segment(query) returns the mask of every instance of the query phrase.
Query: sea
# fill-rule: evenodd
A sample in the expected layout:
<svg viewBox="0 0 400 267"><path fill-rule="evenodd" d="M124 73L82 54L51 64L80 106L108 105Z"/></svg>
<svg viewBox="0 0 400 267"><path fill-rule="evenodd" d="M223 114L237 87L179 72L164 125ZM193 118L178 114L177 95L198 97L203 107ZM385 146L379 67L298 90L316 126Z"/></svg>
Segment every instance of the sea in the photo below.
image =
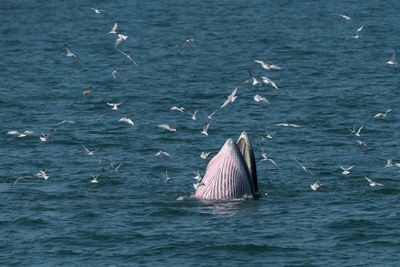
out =
<svg viewBox="0 0 400 267"><path fill-rule="evenodd" d="M400 172L399 142L400 138L400 66L386 67L386 63L400 44L400 2L392 0L338 1L289 0L149 1L56 1L2 0L0 7L0 266L399 266L400 262ZM239 199L232 201L202 201L193 198L196 170L203 176L211 156L206 159L200 157L201 152L218 152L228 138L237 139L242 131L246 131L252 143L257 165L259 195L257 199ZM277 85L277 89L268 84L252 85L251 77L268 77ZM254 60L276 65L282 69L265 69ZM236 87L236 100L220 108ZM253 101L255 94L265 97L271 104ZM8 134L11 131L34 131L25 136ZM318 181L326 186L315 191L309 186ZM114 48L118 34L129 36ZM169 111L173 106L182 107L189 112ZM207 135L201 133L205 123L211 123ZM163 124L176 128L177 132L159 128ZM263 151L278 164L262 159ZM122 103L115 111L108 103ZM340 167L354 167L345 175ZM382 185L370 186L366 177ZM130 118L134 125L123 122L121 118ZM108 33L117 22L116 34ZM68 56L64 44L76 57ZM199 108L195 120L189 115ZM37 173L45 169L47 179ZM97 151L90 156L84 148ZM44 142L39 137L52 133ZM169 153L156 156L159 150ZM91 97L83 92L89 88Z"/></svg>

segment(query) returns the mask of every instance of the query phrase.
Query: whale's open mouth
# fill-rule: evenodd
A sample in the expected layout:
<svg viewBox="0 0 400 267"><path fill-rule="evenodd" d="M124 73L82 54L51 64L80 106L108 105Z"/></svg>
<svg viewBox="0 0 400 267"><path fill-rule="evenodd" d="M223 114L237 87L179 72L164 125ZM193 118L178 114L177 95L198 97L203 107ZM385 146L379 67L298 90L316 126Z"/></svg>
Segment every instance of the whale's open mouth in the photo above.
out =
<svg viewBox="0 0 400 267"><path fill-rule="evenodd" d="M258 189L256 167L254 156L250 141L246 133L243 132L236 143L230 138L226 141L224 145L218 153L209 163L205 174L201 184L197 188L195 195L195 198L213 200L220 200L239 199L246 195L256 196Z"/></svg>

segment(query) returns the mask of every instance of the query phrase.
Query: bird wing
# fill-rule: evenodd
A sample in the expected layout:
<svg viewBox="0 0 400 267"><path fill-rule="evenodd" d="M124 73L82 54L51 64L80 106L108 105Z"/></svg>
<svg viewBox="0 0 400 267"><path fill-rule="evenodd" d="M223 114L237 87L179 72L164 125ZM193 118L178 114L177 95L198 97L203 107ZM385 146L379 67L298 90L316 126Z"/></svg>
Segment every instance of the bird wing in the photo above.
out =
<svg viewBox="0 0 400 267"><path fill-rule="evenodd" d="M350 36L346 38L345 41L349 41L348 40L354 39L354 36Z"/></svg>
<svg viewBox="0 0 400 267"><path fill-rule="evenodd" d="M366 180L370 183L373 183L373 181L367 177L365 175Z"/></svg>
<svg viewBox="0 0 400 267"><path fill-rule="evenodd" d="M394 49L394 51L390 59L391 62L395 62L396 54L396 49Z"/></svg>
<svg viewBox="0 0 400 267"><path fill-rule="evenodd" d="M357 34L363 30L364 28L364 26L362 26L358 28L356 32L356 34Z"/></svg>
<svg viewBox="0 0 400 267"><path fill-rule="evenodd" d="M118 26L118 25L116 22L112 28L112 31L116 31L116 30Z"/></svg>
<svg viewBox="0 0 400 267"><path fill-rule="evenodd" d="M260 100L265 103L268 104L270 104L270 102L264 97L260 97Z"/></svg>
<svg viewBox="0 0 400 267"><path fill-rule="evenodd" d="M204 132L207 132L209 127L210 127L210 123L205 123L203 129Z"/></svg>
<svg viewBox="0 0 400 267"><path fill-rule="evenodd" d="M364 125L363 125L357 130L357 134L360 134L361 130L363 129Z"/></svg>
<svg viewBox="0 0 400 267"><path fill-rule="evenodd" d="M279 70L281 70L281 67L274 65L269 65L269 68Z"/></svg>
<svg viewBox="0 0 400 267"><path fill-rule="evenodd" d="M90 152L85 146L81 145L81 146L87 153L91 153Z"/></svg>

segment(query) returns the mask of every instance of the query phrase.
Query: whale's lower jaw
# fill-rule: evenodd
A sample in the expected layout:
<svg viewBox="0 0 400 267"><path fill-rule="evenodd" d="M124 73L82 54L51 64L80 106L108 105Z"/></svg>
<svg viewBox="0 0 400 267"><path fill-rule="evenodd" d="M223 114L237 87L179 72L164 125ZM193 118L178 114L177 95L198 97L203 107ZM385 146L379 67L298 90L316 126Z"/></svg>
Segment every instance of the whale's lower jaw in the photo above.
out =
<svg viewBox="0 0 400 267"><path fill-rule="evenodd" d="M224 200L239 199L245 196L255 196L256 192L254 184L249 172L245 159L232 139L228 139L217 155L209 162L207 169L201 184L198 187L195 193L195 198L209 200Z"/></svg>

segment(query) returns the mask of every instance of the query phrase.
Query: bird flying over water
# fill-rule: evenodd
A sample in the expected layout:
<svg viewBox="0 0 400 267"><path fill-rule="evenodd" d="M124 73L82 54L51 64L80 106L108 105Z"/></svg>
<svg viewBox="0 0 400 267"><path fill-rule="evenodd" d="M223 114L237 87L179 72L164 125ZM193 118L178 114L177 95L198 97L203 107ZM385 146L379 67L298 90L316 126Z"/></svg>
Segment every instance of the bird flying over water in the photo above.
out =
<svg viewBox="0 0 400 267"><path fill-rule="evenodd" d="M236 97L237 89L239 88L235 88L233 92L228 96L226 101L222 104L220 108L223 108L231 102L234 102L236 100L237 96Z"/></svg>
<svg viewBox="0 0 400 267"><path fill-rule="evenodd" d="M8 131L7 134L12 135L19 135L16 137L23 138L21 137L26 137L27 135L34 134L34 132L29 130L25 130L25 131L21 133L17 131L13 130L15 131Z"/></svg>
<svg viewBox="0 0 400 267"><path fill-rule="evenodd" d="M252 98L257 102L261 102L259 101L266 103L266 104L270 104L270 103L266 98L259 95L256 95Z"/></svg>
<svg viewBox="0 0 400 267"><path fill-rule="evenodd" d="M34 175L39 178L44 178L46 181L49 177L44 169L42 170L41 170L37 173Z"/></svg>
<svg viewBox="0 0 400 267"><path fill-rule="evenodd" d="M99 14L102 12L105 12L106 10L99 9L91 7L89 7L90 9L94 11L94 13Z"/></svg>
<svg viewBox="0 0 400 267"><path fill-rule="evenodd" d="M383 184L372 181L371 179L365 176L366 179L371 187L378 186L383 186Z"/></svg>
<svg viewBox="0 0 400 267"><path fill-rule="evenodd" d="M115 34L118 32L116 32L118 25L118 23L114 23L114 24L111 29L109 33L110 34Z"/></svg>
<svg viewBox="0 0 400 267"><path fill-rule="evenodd" d="M268 70L270 69L281 70L281 68L279 66L266 64L266 63L260 60L254 60L255 62L260 64L264 69Z"/></svg>
<svg viewBox="0 0 400 267"><path fill-rule="evenodd" d="M216 110L209 115L207 115L207 114L203 112L204 115L210 120L211 120L213 115L218 111L218 109Z"/></svg>
<svg viewBox="0 0 400 267"><path fill-rule="evenodd" d="M122 117L124 118L119 119L119 122L125 122L131 125L134 125L134 122L130 119L126 117Z"/></svg>
<svg viewBox="0 0 400 267"><path fill-rule="evenodd" d="M294 157L295 162L306 172L310 174L314 177L315 177L317 176L308 169L308 168L303 165L295 158Z"/></svg>
<svg viewBox="0 0 400 267"><path fill-rule="evenodd" d="M386 118L387 114L393 110L390 108L386 110L385 113L378 113L374 115L374 119L375 118L379 117Z"/></svg>
<svg viewBox="0 0 400 267"><path fill-rule="evenodd" d="M184 50L186 47L187 46L195 41L194 40L192 37L191 39L187 39L184 43L181 49L182 50Z"/></svg>
<svg viewBox="0 0 400 267"><path fill-rule="evenodd" d="M164 155L168 157L170 157L172 156L168 153L164 151L161 150L159 151L154 155L157 156Z"/></svg>
<svg viewBox="0 0 400 267"><path fill-rule="evenodd" d="M118 51L122 54L124 55L132 62L137 66L138 65L134 59L128 54L118 49L115 49Z"/></svg>
<svg viewBox="0 0 400 267"><path fill-rule="evenodd" d="M343 14L340 14L341 17L347 20L350 20L352 18L348 16Z"/></svg>
<svg viewBox="0 0 400 267"><path fill-rule="evenodd" d="M261 77L264 83L269 84L276 89L280 89L278 87L270 78L266 77Z"/></svg>
<svg viewBox="0 0 400 267"><path fill-rule="evenodd" d="M365 125L361 125L359 129L357 130L356 132L355 127L354 125L353 129L348 128L348 129L350 132L350 134L354 134L355 136L360 137L360 133L364 126Z"/></svg>
<svg viewBox="0 0 400 267"><path fill-rule="evenodd" d="M203 159L205 159L211 155L211 154L215 154L218 152L201 152L200 158L201 157Z"/></svg>
<svg viewBox="0 0 400 267"><path fill-rule="evenodd" d="M393 53L390 59L386 62L386 66L389 67L391 67L397 65L397 62L395 61L396 57L396 49L394 49Z"/></svg>
<svg viewBox="0 0 400 267"><path fill-rule="evenodd" d="M115 48L119 47L118 46L122 41L127 39L128 37L128 36L121 34L116 35L118 36L118 37L115 42Z"/></svg>
<svg viewBox="0 0 400 267"><path fill-rule="evenodd" d="M181 112L185 112L186 110L186 109L182 107L173 106L168 110L172 111L176 110Z"/></svg>
<svg viewBox="0 0 400 267"><path fill-rule="evenodd" d="M208 136L208 130L210 126L210 123L205 123L202 131L200 132L203 134L207 136Z"/></svg>
<svg viewBox="0 0 400 267"><path fill-rule="evenodd" d="M112 110L118 110L118 106L119 106L124 103L126 102L118 103L112 103L106 102L106 104L112 107Z"/></svg>
<svg viewBox="0 0 400 267"><path fill-rule="evenodd" d="M192 116L192 120L196 120L196 115L200 109L201 108L198 108L192 113L186 110L185 111L185 112Z"/></svg>
<svg viewBox="0 0 400 267"><path fill-rule="evenodd" d="M350 36L345 39L345 41L347 41L353 39L357 39L361 36L359 34L364 28L364 26L362 26L358 28L356 32L356 35L354 36Z"/></svg>
<svg viewBox="0 0 400 267"><path fill-rule="evenodd" d="M343 170L342 174L346 175L350 173L350 170L356 165L352 165L346 168L341 165L337 165Z"/></svg>
<svg viewBox="0 0 400 267"><path fill-rule="evenodd" d="M72 53L67 44L64 44L64 47L67 53L66 56L73 57L74 59L78 59L78 56L73 53Z"/></svg>
<svg viewBox="0 0 400 267"><path fill-rule="evenodd" d="M301 126L296 124L286 123L279 123L275 125L278 125L276 126L290 127L299 128L303 126Z"/></svg>
<svg viewBox="0 0 400 267"><path fill-rule="evenodd" d="M89 99L91 97L91 93L92 87L88 87L84 92L83 90L83 95L87 96Z"/></svg>
<svg viewBox="0 0 400 267"><path fill-rule="evenodd" d="M311 189L315 191L319 189L320 188L322 188L327 187L319 181L316 181L314 184L310 185Z"/></svg>
<svg viewBox="0 0 400 267"><path fill-rule="evenodd" d="M95 152L99 150L98 149L94 150L90 150L84 146L82 144L81 147L85 150L87 154L91 156L94 155Z"/></svg>
<svg viewBox="0 0 400 267"><path fill-rule="evenodd" d="M168 130L169 131L174 132L178 132L177 128L173 128L166 124L159 124L161 125L157 125L157 127Z"/></svg>
<svg viewBox="0 0 400 267"><path fill-rule="evenodd" d="M42 136L40 138L41 141L44 142L48 141L50 137L54 132L54 129L51 129L49 133L47 135L42 132Z"/></svg>

